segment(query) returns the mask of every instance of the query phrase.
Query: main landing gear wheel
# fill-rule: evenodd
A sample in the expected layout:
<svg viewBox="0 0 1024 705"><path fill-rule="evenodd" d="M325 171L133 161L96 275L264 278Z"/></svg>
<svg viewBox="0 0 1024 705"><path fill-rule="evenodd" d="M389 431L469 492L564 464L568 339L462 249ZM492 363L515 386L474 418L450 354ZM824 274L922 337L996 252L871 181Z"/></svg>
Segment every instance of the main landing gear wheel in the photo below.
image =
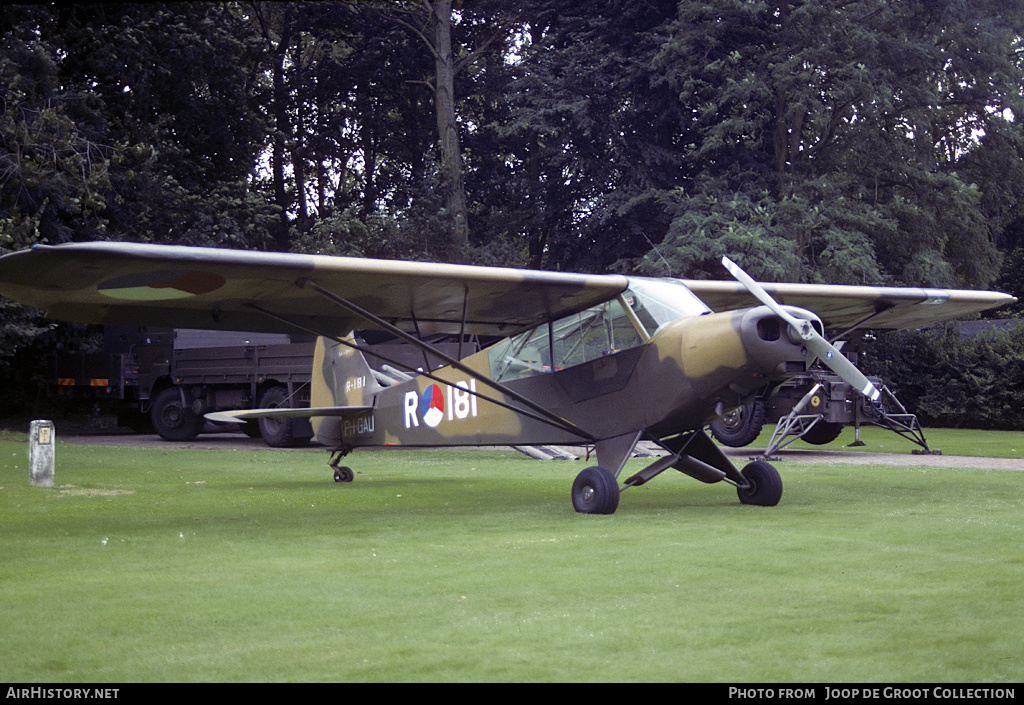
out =
<svg viewBox="0 0 1024 705"><path fill-rule="evenodd" d="M352 482L354 479L354 473L351 468L344 466L338 466L334 472L334 482Z"/></svg>
<svg viewBox="0 0 1024 705"><path fill-rule="evenodd" d="M603 514L611 514L615 512L618 506L620 493L617 481L614 475L604 468L596 466L583 470L575 479L572 489L572 500L575 510L580 513Z"/></svg>
<svg viewBox="0 0 1024 705"><path fill-rule="evenodd" d="M741 474L749 482L747 486L736 487L741 503L762 506L776 506L780 500L782 493L782 482L778 471L770 464L762 460L758 460L746 465Z"/></svg>

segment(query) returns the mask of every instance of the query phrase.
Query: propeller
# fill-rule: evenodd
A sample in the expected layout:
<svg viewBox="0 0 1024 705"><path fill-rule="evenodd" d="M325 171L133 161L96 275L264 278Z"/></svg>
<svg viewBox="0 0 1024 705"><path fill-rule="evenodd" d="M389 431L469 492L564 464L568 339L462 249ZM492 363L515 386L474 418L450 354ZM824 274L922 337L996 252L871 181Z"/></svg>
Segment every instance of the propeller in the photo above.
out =
<svg viewBox="0 0 1024 705"><path fill-rule="evenodd" d="M827 366L849 384L873 401L880 399L880 392L852 362L815 330L811 321L797 318L783 308L754 280L734 262L727 257L722 257L722 263L732 276L745 286L751 294L786 322L810 350Z"/></svg>

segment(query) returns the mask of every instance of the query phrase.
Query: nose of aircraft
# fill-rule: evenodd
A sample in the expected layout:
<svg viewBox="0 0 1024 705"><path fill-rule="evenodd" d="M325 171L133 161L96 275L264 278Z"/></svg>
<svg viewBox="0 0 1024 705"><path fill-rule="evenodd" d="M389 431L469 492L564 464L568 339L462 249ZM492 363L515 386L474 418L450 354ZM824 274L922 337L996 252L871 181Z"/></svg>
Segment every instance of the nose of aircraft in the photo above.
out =
<svg viewBox="0 0 1024 705"><path fill-rule="evenodd" d="M846 382L871 399L878 400L882 394L865 375L833 345L825 339L821 332L820 319L817 329L809 320L794 316L787 307L781 306L755 281L734 262L727 257L722 257L723 265L748 291L752 295L770 309L780 318L789 324L789 338L798 337L809 351Z"/></svg>
<svg viewBox="0 0 1024 705"><path fill-rule="evenodd" d="M747 310L740 322L740 336L747 354L747 359L760 368L761 373L770 377L782 378L805 372L815 358L800 333L767 306L762 306ZM786 311L795 318L802 321L809 321L816 331L821 333L823 326L820 318L810 311L794 307L785 307Z"/></svg>

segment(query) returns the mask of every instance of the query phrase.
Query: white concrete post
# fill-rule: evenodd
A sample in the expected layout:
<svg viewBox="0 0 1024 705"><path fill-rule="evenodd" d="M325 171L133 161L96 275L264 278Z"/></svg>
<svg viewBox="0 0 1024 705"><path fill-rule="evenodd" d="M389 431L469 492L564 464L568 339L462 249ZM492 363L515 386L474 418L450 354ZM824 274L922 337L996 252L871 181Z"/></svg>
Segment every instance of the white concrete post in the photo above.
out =
<svg viewBox="0 0 1024 705"><path fill-rule="evenodd" d="M46 420L32 420L30 426L29 449L30 481L32 486L52 487L54 483L54 425L52 421Z"/></svg>

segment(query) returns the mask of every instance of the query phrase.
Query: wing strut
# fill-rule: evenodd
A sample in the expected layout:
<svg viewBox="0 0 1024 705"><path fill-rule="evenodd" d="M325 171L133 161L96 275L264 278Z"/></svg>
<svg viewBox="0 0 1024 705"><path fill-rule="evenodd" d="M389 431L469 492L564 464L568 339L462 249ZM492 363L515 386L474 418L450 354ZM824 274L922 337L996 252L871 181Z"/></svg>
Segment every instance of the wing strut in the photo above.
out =
<svg viewBox="0 0 1024 705"><path fill-rule="evenodd" d="M521 394L483 375L425 342L308 279L299 279L297 285L308 287L355 315L392 334L424 352L435 356L444 362L490 388L513 399L527 407L530 411L512 406L500 400L478 393L474 393L480 398L508 409L569 432L585 440L594 441L595 437L569 421L558 416ZM303 330L319 335L324 334L253 304L249 304L252 309ZM336 342L408 369L408 366L386 358L370 350L330 335L324 335ZM441 379L427 371L410 370L445 385L450 381Z"/></svg>

